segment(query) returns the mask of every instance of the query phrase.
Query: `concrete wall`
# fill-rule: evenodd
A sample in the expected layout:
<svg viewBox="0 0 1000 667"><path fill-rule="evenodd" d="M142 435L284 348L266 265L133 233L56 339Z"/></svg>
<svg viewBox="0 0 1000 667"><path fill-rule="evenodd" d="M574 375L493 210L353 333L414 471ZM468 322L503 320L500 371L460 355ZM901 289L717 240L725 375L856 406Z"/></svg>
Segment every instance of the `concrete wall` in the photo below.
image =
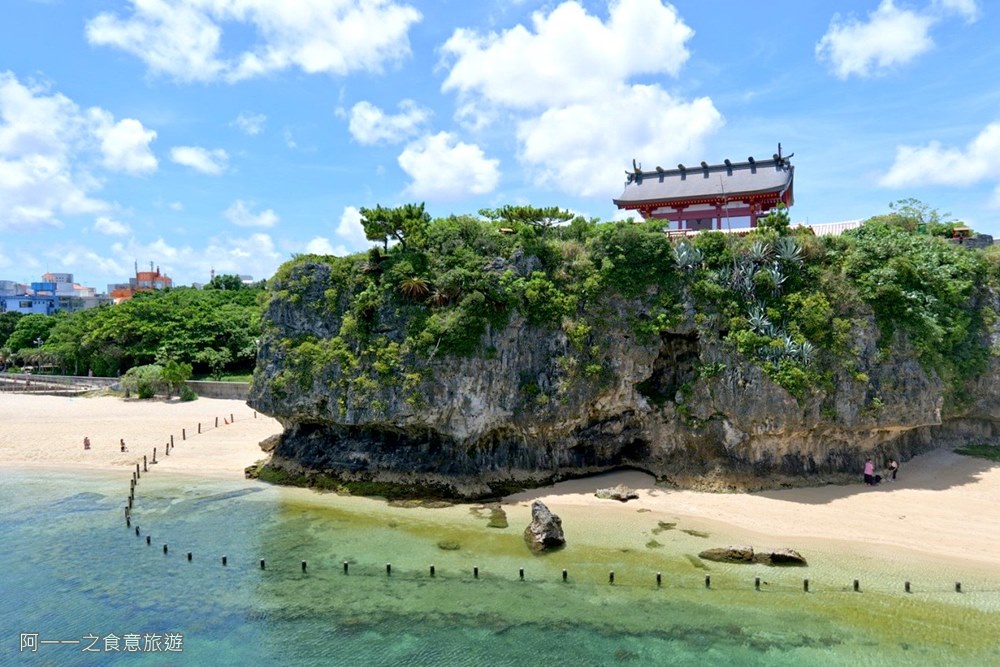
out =
<svg viewBox="0 0 1000 667"><path fill-rule="evenodd" d="M200 396L208 398L213 398L247 400L250 386L249 383L241 382L188 381L186 384Z"/></svg>

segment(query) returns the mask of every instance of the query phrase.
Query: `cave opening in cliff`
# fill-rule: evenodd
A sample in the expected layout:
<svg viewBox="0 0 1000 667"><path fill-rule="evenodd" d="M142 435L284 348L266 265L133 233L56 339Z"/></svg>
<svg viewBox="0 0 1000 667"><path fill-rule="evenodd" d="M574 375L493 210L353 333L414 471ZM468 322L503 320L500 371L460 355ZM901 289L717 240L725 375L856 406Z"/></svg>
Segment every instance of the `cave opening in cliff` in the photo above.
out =
<svg viewBox="0 0 1000 667"><path fill-rule="evenodd" d="M677 392L692 384L698 377L697 367L699 358L699 338L697 332L682 334L666 332L661 335L659 354L653 364L652 372L649 378L637 386L640 393L651 402L661 406L669 401L675 401Z"/></svg>

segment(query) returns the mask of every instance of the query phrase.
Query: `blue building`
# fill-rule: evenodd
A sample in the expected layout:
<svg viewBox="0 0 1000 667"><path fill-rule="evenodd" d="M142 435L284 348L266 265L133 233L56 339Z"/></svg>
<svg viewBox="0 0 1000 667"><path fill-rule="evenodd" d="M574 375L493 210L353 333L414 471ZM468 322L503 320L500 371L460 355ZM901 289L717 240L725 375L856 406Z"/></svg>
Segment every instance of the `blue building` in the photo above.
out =
<svg viewBox="0 0 1000 667"><path fill-rule="evenodd" d="M0 304L2 304L2 310L6 312L19 312L25 314L35 314L52 315L56 310L56 297L53 295L39 295L21 295L0 297Z"/></svg>

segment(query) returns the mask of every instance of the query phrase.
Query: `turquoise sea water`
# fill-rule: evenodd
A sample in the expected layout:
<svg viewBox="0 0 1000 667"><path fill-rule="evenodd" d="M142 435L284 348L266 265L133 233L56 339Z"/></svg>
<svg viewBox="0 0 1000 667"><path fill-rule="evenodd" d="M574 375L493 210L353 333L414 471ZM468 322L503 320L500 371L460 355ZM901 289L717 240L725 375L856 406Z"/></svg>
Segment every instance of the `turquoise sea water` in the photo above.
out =
<svg viewBox="0 0 1000 667"><path fill-rule="evenodd" d="M221 482L151 474L140 481L132 530L125 527L123 510L128 489L128 475L0 470L0 664L399 665L872 665L1000 665L1000 587L980 579L959 596L943 580L910 595L873 585L860 594L823 576L837 569L767 570L762 592L753 591L751 570L713 564L709 569L687 557L699 537L675 533L658 535L662 548L614 548L586 542L542 558L529 555L521 539L522 524L498 531L465 507L439 511L395 508L365 499L322 497L247 481ZM109 635L181 633L183 652L86 653L80 645L41 644L35 652L20 650L20 633L37 633L39 640L78 640ZM458 542L462 549L443 552L437 545L442 538ZM812 577L812 593L802 593L802 577ZM664 585L657 589L653 572L663 571ZM615 586L608 585L608 569L616 570ZM712 575L712 589L704 589L704 575ZM560 581L563 567L570 572L568 583Z"/></svg>

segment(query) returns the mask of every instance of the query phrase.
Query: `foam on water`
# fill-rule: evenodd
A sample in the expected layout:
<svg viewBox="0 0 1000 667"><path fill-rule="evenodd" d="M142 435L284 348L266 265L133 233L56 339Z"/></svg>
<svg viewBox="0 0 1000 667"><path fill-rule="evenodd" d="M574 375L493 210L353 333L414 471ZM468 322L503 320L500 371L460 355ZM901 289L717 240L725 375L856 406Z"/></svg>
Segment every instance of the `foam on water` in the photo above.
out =
<svg viewBox="0 0 1000 667"><path fill-rule="evenodd" d="M465 507L434 510L393 508L379 501L316 495L249 482L217 482L149 474L141 480L133 518L143 536L126 529L122 518L128 475L91 476L2 470L0 529L7 547L0 551L0 599L14 601L0 606L0 663L94 664L101 663L163 664L165 654L87 655L70 646L42 646L34 656L17 653L19 632L39 632L42 638L75 639L87 635L180 631L184 636L183 662L203 664L500 665L714 664L731 665L1000 664L994 638L1000 635L1000 583L985 576L965 580L961 596L950 588L955 572L920 571L911 595L902 593L899 569L917 571L908 563L813 548L809 568L787 569L702 563L691 555L715 542L699 536L717 527L700 525L653 533L661 518L650 514L611 526L596 525L577 533L566 549L540 557L526 550L518 522L498 531ZM863 576L863 593L851 591L851 577ZM459 543L458 550L441 550L442 540ZM755 575L765 580L760 593L752 588ZM810 578L810 594L802 591L802 578ZM663 587L654 584L657 570L663 573ZM608 585L608 570L615 570L615 585ZM706 573L712 577L712 589L703 587Z"/></svg>

